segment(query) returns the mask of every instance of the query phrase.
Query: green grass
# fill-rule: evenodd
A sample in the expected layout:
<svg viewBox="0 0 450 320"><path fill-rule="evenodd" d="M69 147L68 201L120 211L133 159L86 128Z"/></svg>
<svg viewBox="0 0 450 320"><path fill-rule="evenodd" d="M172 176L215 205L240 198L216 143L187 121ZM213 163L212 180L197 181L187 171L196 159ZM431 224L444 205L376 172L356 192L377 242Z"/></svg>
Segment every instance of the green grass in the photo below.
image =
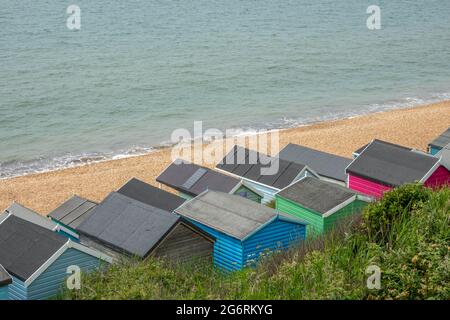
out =
<svg viewBox="0 0 450 320"><path fill-rule="evenodd" d="M368 206L363 212L362 217L341 224L325 236L307 240L301 245L286 252L275 253L263 259L257 268L226 274L214 269L209 263L197 261L187 265L169 265L160 260L150 259L144 262L133 261L112 266L109 270L82 277L82 290L64 293L63 299L450 299L450 267L449 263L450 243L450 192L448 188L433 192L418 185L408 185L388 193L382 200ZM371 263L381 267L381 290L369 290L366 286L367 276L364 271Z"/></svg>

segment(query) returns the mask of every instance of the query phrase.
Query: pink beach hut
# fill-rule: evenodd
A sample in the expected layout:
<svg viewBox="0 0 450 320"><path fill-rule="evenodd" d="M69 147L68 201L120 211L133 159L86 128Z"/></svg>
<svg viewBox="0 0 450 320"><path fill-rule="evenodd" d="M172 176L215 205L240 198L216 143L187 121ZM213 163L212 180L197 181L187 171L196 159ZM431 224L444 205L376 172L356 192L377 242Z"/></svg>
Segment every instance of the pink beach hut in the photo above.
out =
<svg viewBox="0 0 450 320"><path fill-rule="evenodd" d="M409 183L420 182L429 187L435 188L450 184L450 167L447 161L443 161L442 157L436 157L420 151L387 142L375 139L365 147L346 169L347 177L347 186L351 189L372 197L378 198L382 197L383 193L403 184Z"/></svg>

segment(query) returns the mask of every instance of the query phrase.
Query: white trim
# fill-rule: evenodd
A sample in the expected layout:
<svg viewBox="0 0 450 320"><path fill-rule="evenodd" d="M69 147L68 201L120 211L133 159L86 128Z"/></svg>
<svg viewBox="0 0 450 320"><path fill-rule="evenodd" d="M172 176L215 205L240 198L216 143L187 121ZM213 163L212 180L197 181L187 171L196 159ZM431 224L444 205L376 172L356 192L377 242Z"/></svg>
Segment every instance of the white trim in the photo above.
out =
<svg viewBox="0 0 450 320"><path fill-rule="evenodd" d="M441 166L441 156L436 163L433 166L418 182L425 183L428 178Z"/></svg>
<svg viewBox="0 0 450 320"><path fill-rule="evenodd" d="M241 178L239 183L229 192L229 194L233 194L242 186L257 194L258 196L263 197L265 196L262 193L255 189L251 186L249 186L247 181L243 181L245 180L242 178Z"/></svg>
<svg viewBox="0 0 450 320"><path fill-rule="evenodd" d="M255 229L244 237L245 238L239 239L237 240L240 240L242 242L246 241L249 238L271 223L278 219L278 213L276 213L274 217L273 217L257 228ZM274 211L276 211L275 209Z"/></svg>
<svg viewBox="0 0 450 320"><path fill-rule="evenodd" d="M350 189L349 184L349 173L347 173L348 168L352 165L367 148L377 139L372 139L360 153L359 153L357 157L353 158L351 162L345 167L344 171L346 175L346 187Z"/></svg>
<svg viewBox="0 0 450 320"><path fill-rule="evenodd" d="M43 264L24 282L25 287L28 287L30 285L53 263L68 249L73 248L92 256L110 263L113 261L111 257L107 255L101 253L97 251L80 244L72 241L69 238L68 241L63 245Z"/></svg>
<svg viewBox="0 0 450 320"><path fill-rule="evenodd" d="M264 184L254 180L251 180L241 176L235 174L224 170L219 168L216 168L216 170L223 173L237 178L250 183L254 183L271 189L275 191L281 190L280 189Z"/></svg>
<svg viewBox="0 0 450 320"><path fill-rule="evenodd" d="M54 231L59 232L57 231L61 231L68 234L69 235L77 239L79 239L79 235L76 233L70 230L62 225L58 223Z"/></svg>
<svg viewBox="0 0 450 320"><path fill-rule="evenodd" d="M323 214L322 215L323 218L329 217L330 216L339 210L345 207L353 202L357 199L357 195L353 195L353 196L328 211Z"/></svg>
<svg viewBox="0 0 450 320"><path fill-rule="evenodd" d="M25 287L27 287L38 277L54 262L66 251L68 242L71 240L69 238L68 241L57 250L51 257L34 272L24 283Z"/></svg>

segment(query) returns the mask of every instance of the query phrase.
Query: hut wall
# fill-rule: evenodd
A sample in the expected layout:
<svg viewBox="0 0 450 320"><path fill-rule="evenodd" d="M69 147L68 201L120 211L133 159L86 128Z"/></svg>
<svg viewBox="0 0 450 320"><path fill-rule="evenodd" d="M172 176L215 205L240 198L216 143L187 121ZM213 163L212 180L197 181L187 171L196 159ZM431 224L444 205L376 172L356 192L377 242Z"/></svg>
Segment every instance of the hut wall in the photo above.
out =
<svg viewBox="0 0 450 320"><path fill-rule="evenodd" d="M436 169L434 173L430 176L424 184L425 186L433 188L450 185L450 171L445 168L445 167L441 166L440 167Z"/></svg>
<svg viewBox="0 0 450 320"><path fill-rule="evenodd" d="M381 198L384 193L392 189L392 187L388 186L372 181L350 174L348 174L348 187L351 189L366 195L377 198Z"/></svg>
<svg viewBox="0 0 450 320"><path fill-rule="evenodd" d="M214 241L207 239L184 224L180 222L163 241L154 251L151 255L158 257L162 257L173 260L180 261L186 261L195 258L202 258L211 259L214 246Z"/></svg>
<svg viewBox="0 0 450 320"><path fill-rule="evenodd" d="M66 280L69 275L67 272L67 267L74 265L78 266L82 271L82 277L84 272L90 272L102 266L107 266L106 262L102 261L97 258L75 249L72 248L67 250L54 262L38 277L28 286L28 299L33 300L38 300L47 299L57 295L66 284Z"/></svg>

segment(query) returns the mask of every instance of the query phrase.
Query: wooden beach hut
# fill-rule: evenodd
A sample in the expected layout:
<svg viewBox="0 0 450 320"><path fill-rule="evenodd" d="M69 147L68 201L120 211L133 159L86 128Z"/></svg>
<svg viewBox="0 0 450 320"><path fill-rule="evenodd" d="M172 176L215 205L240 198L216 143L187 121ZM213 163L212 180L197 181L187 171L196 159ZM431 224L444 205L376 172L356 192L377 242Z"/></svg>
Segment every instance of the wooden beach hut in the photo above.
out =
<svg viewBox="0 0 450 320"><path fill-rule="evenodd" d="M183 261L193 258L209 258L212 254L214 238L199 228L172 212L142 202L114 191L103 201L93 209L90 215L77 228L82 243L113 256L116 261L124 258L133 257L144 259L150 256L163 257L174 260ZM159 205L168 208L172 208L174 203L164 203L164 198L158 198Z"/></svg>
<svg viewBox="0 0 450 320"><path fill-rule="evenodd" d="M0 223L7 218L12 215L47 229L53 231L70 238L75 239L77 235L69 229L56 223L45 217L37 213L30 209L23 206L15 202L3 212L5 213L0 214Z"/></svg>
<svg viewBox="0 0 450 320"><path fill-rule="evenodd" d="M0 265L0 301L3 300L8 300L9 296L8 295L8 286L12 283L12 279L10 275L8 273L3 267L4 266Z"/></svg>
<svg viewBox="0 0 450 320"><path fill-rule="evenodd" d="M437 154L440 150L447 146L450 146L450 126L448 129L429 143L428 148L428 152L433 155Z"/></svg>
<svg viewBox="0 0 450 320"><path fill-rule="evenodd" d="M150 185L135 178L133 178L120 188L117 192L136 200L153 206L165 210L172 212L177 207L181 205L185 200L175 195ZM48 216L56 223L62 227L69 229L74 234L77 239L79 238L78 229L79 225L90 216L93 210L98 204L98 203L85 199L75 195L69 199L57 208L50 212Z"/></svg>
<svg viewBox="0 0 450 320"><path fill-rule="evenodd" d="M317 234L321 234L332 229L338 222L344 218L360 213L362 209L371 199L345 187L326 181L321 180L311 177L307 177L296 182L285 188L276 194L276 209L299 218L309 223L308 228L308 233Z"/></svg>
<svg viewBox="0 0 450 320"><path fill-rule="evenodd" d="M261 203L266 204L274 200L275 194L290 184L306 176L313 176L319 178L318 174L306 165L280 159L275 157L271 157L239 146L235 146L216 167L220 171L243 180L248 185L262 195Z"/></svg>
<svg viewBox="0 0 450 320"><path fill-rule="evenodd" d="M58 294L65 284L68 275L67 270L69 266L77 265L84 273L106 265L111 262L111 258L97 251L82 245L48 229L15 216L10 215L0 223L0 263L10 276L12 281L7 285L7 299L14 300L29 300L48 299Z"/></svg>
<svg viewBox="0 0 450 320"><path fill-rule="evenodd" d="M238 196L215 191L207 191L188 201L175 211L217 239L214 245L214 264L219 268L230 271L237 270L255 263L261 255L272 251L285 249L305 239L306 229L306 223L298 218L282 213L268 207Z"/></svg>
<svg viewBox="0 0 450 320"><path fill-rule="evenodd" d="M345 168L351 163L352 159L350 159L332 154L306 147L290 143L279 152L278 157L281 159L296 163L302 165L306 165L317 173L320 177L323 180L339 184L345 186L346 182L346 177Z"/></svg>
<svg viewBox="0 0 450 320"><path fill-rule="evenodd" d="M450 184L450 170L442 163L440 158L409 148L379 140L373 140L347 168L347 187L361 193L378 198L382 197L383 193L403 184L418 182L423 183L425 186L434 188Z"/></svg>
<svg viewBox="0 0 450 320"><path fill-rule="evenodd" d="M73 234L74 238L78 239L79 237L78 233L76 229L90 214L92 209L98 204L94 202L80 197L75 195L69 199L57 208L48 214L48 217L55 223L61 227L68 229Z"/></svg>
<svg viewBox="0 0 450 320"><path fill-rule="evenodd" d="M188 200L197 196L206 190L212 190L239 195L259 203L261 202L262 196L255 190L249 186L242 180L195 164L180 160L176 160L165 169L155 180L178 191L178 195Z"/></svg>

